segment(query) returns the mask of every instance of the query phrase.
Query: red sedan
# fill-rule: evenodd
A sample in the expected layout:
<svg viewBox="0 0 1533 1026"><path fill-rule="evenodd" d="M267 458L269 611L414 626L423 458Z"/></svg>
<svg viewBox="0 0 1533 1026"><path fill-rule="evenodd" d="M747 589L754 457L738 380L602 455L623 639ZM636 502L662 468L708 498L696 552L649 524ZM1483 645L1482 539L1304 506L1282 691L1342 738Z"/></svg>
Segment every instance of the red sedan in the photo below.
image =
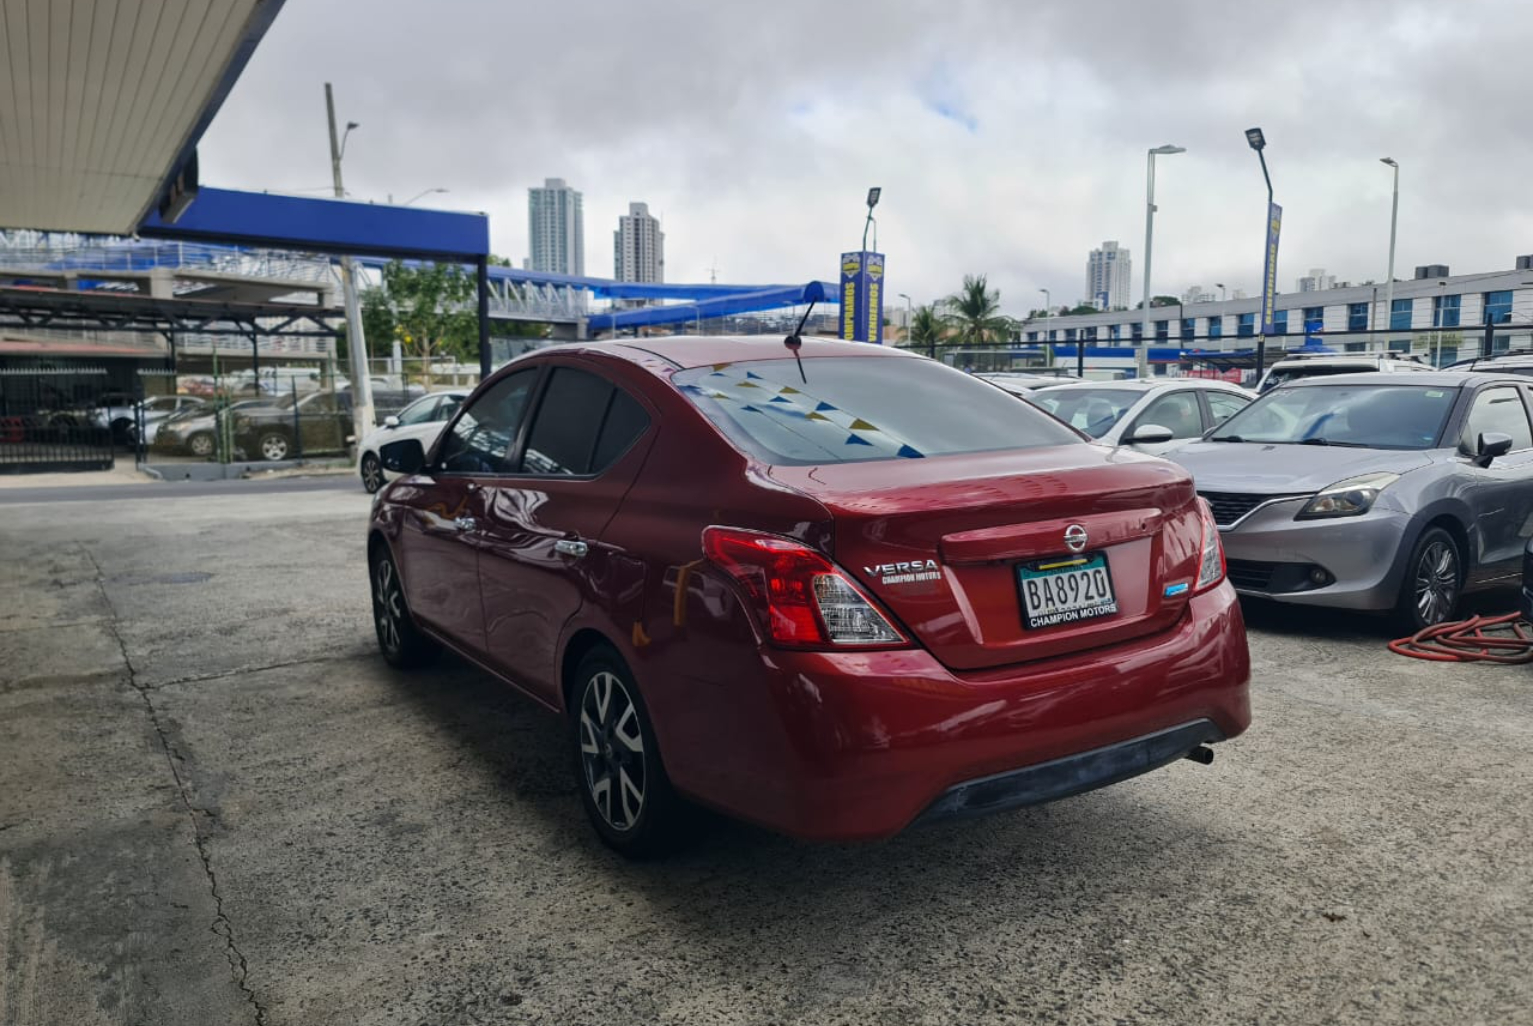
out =
<svg viewBox="0 0 1533 1026"><path fill-rule="evenodd" d="M1208 744L1238 735L1249 723L1247 644L1214 523L1186 472L1167 461L1100 446L999 388L927 359L874 345L805 339L798 360L781 338L643 339L559 347L516 360L480 386L427 454L413 439L383 447L384 465L401 476L377 496L369 543L377 637L389 663L419 666L445 645L566 718L584 804L603 841L633 857L673 846L694 802L806 839L886 838L913 823L1050 801L1116 782L1185 757L1209 761Z"/></svg>

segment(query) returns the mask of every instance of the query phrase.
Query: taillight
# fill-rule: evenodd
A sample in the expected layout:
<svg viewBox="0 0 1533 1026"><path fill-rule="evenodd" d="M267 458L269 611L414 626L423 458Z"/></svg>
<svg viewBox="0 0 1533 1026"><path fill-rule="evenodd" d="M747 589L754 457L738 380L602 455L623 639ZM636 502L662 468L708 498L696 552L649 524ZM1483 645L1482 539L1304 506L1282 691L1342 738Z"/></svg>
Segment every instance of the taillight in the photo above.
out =
<svg viewBox="0 0 1533 1026"><path fill-rule="evenodd" d="M1195 592L1201 592L1218 584L1224 579L1226 572L1225 557L1216 522L1210 506L1206 500L1199 498L1198 502L1202 523L1202 537L1200 565Z"/></svg>
<svg viewBox="0 0 1533 1026"><path fill-rule="evenodd" d="M706 557L738 581L771 641L782 646L803 648L894 647L910 644L858 587L821 554L793 540L763 533L711 526L703 531L703 547Z"/></svg>

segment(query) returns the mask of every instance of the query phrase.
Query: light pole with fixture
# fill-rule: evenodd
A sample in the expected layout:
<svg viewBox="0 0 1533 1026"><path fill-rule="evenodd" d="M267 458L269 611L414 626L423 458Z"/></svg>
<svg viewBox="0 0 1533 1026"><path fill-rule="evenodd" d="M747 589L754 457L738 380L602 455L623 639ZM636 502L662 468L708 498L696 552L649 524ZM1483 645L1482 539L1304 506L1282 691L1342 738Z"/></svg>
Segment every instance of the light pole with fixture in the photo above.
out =
<svg viewBox="0 0 1533 1026"><path fill-rule="evenodd" d="M871 187L867 195L867 216L864 229L862 243L862 251L867 252L868 231L873 222L873 211L880 199L881 187Z"/></svg>
<svg viewBox="0 0 1533 1026"><path fill-rule="evenodd" d="M1257 336L1256 357L1256 380L1260 381L1264 371L1266 335L1273 315L1272 310L1275 300L1275 285L1277 257L1281 220L1281 209L1273 200L1273 189L1264 154L1265 140L1263 130L1257 127L1246 130L1245 134L1250 147L1257 152L1267 187L1268 202L1264 248L1264 267L1262 289L1261 325Z"/></svg>
<svg viewBox="0 0 1533 1026"><path fill-rule="evenodd" d="M1136 362L1136 375L1141 378L1148 378L1148 352L1151 336L1151 275L1154 214L1156 210L1154 198L1155 184L1155 158L1159 155L1172 155L1186 152L1184 147L1172 145L1163 145L1148 150L1147 170L1146 238L1144 260L1142 336Z"/></svg>
<svg viewBox="0 0 1533 1026"><path fill-rule="evenodd" d="M910 296L900 292L897 297L905 300L907 308L907 315L905 324L906 340L908 345L912 340L913 303Z"/></svg>
<svg viewBox="0 0 1533 1026"><path fill-rule="evenodd" d="M374 426L374 413L369 375L369 365L356 285L354 263L350 255L343 255L339 261L347 326L347 336L350 359L354 430L358 444ZM325 87L334 192L337 199L345 196L341 163L347 138L350 132L361 126L355 122L347 122L344 134L338 137L331 84L327 82Z"/></svg>
<svg viewBox="0 0 1533 1026"><path fill-rule="evenodd" d="M446 188L442 187L435 187L423 191L410 199L403 202L400 206L408 206L428 195L437 194L444 194L450 191Z"/></svg>
<svg viewBox="0 0 1533 1026"><path fill-rule="evenodd" d="M1381 162L1393 169L1393 186L1387 278L1385 293L1386 325L1392 330L1392 307L1394 276L1394 266L1396 247L1396 237L1399 191L1399 165L1392 157L1381 158Z"/></svg>
<svg viewBox="0 0 1533 1026"><path fill-rule="evenodd" d="M1215 286L1221 290L1221 303L1225 301L1226 286L1222 283L1215 283Z"/></svg>

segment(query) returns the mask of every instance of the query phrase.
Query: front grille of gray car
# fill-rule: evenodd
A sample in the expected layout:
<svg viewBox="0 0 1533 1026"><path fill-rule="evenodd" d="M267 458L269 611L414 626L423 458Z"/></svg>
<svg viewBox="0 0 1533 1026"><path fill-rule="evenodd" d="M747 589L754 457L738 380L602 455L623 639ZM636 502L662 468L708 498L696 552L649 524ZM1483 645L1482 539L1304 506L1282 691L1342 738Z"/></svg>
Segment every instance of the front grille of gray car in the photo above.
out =
<svg viewBox="0 0 1533 1026"><path fill-rule="evenodd" d="M1207 500L1212 509L1216 523L1220 526L1229 526L1237 522L1259 506L1279 496L1253 494L1206 492L1200 492L1201 497Z"/></svg>

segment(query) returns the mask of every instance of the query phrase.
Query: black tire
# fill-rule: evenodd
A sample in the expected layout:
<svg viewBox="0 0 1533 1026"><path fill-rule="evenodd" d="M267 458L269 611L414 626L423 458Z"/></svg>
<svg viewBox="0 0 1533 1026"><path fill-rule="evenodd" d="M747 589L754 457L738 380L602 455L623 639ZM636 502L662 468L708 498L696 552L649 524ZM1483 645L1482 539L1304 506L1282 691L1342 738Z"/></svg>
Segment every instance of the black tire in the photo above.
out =
<svg viewBox="0 0 1533 1026"><path fill-rule="evenodd" d="M268 430L260 433L256 447L256 453L263 459L267 461L277 461L286 460L292 454L292 445L288 435L281 431Z"/></svg>
<svg viewBox="0 0 1533 1026"><path fill-rule="evenodd" d="M676 794L665 771L648 711L627 667L612 649L598 646L580 661L570 683L570 738L577 784L588 817L602 842L628 859L645 860L673 853L694 837L694 811Z"/></svg>
<svg viewBox="0 0 1533 1026"><path fill-rule="evenodd" d="M191 435L186 442L187 449L191 454L200 458L209 458L214 455L216 444L214 434L204 431Z"/></svg>
<svg viewBox="0 0 1533 1026"><path fill-rule="evenodd" d="M415 668L430 664L439 654L441 649L438 643L418 629L410 612L397 567L387 547L380 544L375 547L370 563L370 577L374 624L380 650L386 662L397 668Z"/></svg>
<svg viewBox="0 0 1533 1026"><path fill-rule="evenodd" d="M111 422L110 426L111 436L114 442L121 444L129 442L131 438L131 433L135 427L135 422L127 418L119 418Z"/></svg>
<svg viewBox="0 0 1533 1026"><path fill-rule="evenodd" d="M364 488L370 495L378 492L384 483L382 467L380 462L375 454L369 452L364 454L359 464L359 470Z"/></svg>
<svg viewBox="0 0 1533 1026"><path fill-rule="evenodd" d="M1396 610L1397 625L1409 633L1414 633L1427 627L1454 619L1460 604L1465 576L1462 551L1451 534L1439 527L1430 527L1417 540L1407 565Z"/></svg>

